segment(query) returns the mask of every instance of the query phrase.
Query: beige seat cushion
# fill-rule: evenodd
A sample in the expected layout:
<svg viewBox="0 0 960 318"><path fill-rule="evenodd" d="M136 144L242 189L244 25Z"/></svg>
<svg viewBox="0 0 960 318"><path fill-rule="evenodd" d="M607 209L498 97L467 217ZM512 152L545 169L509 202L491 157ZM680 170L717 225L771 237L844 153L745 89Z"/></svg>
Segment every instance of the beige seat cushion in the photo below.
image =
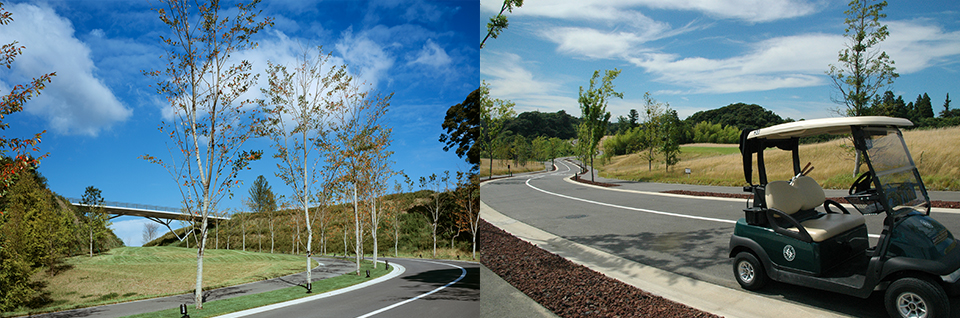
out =
<svg viewBox="0 0 960 318"><path fill-rule="evenodd" d="M821 242L836 235L843 233L864 224L864 219L862 215L856 214L835 214L831 213L819 218L801 222L801 224L807 231L814 242ZM795 228L788 228L789 231L800 232Z"/></svg>
<svg viewBox="0 0 960 318"><path fill-rule="evenodd" d="M825 195L822 188L813 178L806 176L801 176L793 181L793 186L799 190L799 194L802 198L802 202L800 210L806 210L813 209L823 204L825 200Z"/></svg>
<svg viewBox="0 0 960 318"><path fill-rule="evenodd" d="M789 215L798 212L803 204L802 197L799 190L791 185L786 181L774 181L768 183L765 188L765 199L767 208L771 208L779 210Z"/></svg>

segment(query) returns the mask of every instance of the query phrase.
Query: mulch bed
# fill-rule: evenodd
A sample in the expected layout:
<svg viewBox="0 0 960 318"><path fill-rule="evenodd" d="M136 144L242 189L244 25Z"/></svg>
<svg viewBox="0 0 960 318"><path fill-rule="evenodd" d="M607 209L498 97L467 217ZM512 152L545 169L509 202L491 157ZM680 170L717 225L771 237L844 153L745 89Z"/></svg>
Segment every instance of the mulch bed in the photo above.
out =
<svg viewBox="0 0 960 318"><path fill-rule="evenodd" d="M515 287L546 308L561 317L720 317L651 294L583 266L570 262L564 258L541 249L481 220L477 243L481 250L481 263Z"/></svg>
<svg viewBox="0 0 960 318"><path fill-rule="evenodd" d="M752 199L754 195L750 194L739 194L721 193L697 191L675 190L661 191L661 193L681 194L684 195L701 196L722 197L729 198ZM960 208L960 202L952 201L931 200L931 207L942 208ZM843 197L826 198L840 203L848 203Z"/></svg>

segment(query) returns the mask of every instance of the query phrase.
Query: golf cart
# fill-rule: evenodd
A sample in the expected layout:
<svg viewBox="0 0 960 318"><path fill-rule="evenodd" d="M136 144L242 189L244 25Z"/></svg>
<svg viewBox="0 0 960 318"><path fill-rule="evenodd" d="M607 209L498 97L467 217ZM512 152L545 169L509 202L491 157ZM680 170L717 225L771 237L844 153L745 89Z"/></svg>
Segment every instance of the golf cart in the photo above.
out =
<svg viewBox="0 0 960 318"><path fill-rule="evenodd" d="M848 117L811 120L789 123L743 132L740 143L745 178L748 184L743 191L753 193L753 200L747 202L744 218L739 219L730 240L730 257L734 258L733 269L737 282L747 290L761 289L768 279L781 282L867 298L876 290L886 290L884 300L887 311L892 317L948 317L950 308L947 292L955 295L960 289L960 253L953 235L941 224L930 217L930 199L898 127L913 126L909 120L889 117ZM855 146L868 170L858 177L844 199L857 210L853 213L838 202L826 199L822 188L814 179L806 175L809 165L801 169L798 138L821 134L851 134ZM793 179L789 180L768 181L763 150L773 147L792 152ZM876 246L871 246L863 216L884 214L883 228ZM753 183L753 157L756 161L758 184Z"/></svg>

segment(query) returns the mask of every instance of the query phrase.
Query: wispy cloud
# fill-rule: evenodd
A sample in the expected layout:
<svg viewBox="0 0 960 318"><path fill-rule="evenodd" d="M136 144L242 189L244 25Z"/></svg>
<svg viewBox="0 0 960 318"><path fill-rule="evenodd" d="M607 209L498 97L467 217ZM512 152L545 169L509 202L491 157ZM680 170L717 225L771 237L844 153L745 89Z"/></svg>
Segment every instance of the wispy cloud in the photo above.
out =
<svg viewBox="0 0 960 318"><path fill-rule="evenodd" d="M735 19L750 22L764 22L799 17L811 14L819 10L818 5L803 0L627 0L617 1L595 0L554 0L556 1L526 2L521 9L514 11L512 15L521 15L536 16L572 20L581 20L623 22L643 21L645 16L640 12L642 8L651 9L666 9L701 12L711 16L727 19ZM499 12L502 2L494 1L482 1L481 6L486 12Z"/></svg>
<svg viewBox="0 0 960 318"><path fill-rule="evenodd" d="M576 98L566 97L567 93L563 92L563 83L555 79L544 79L536 77L533 72L529 71L526 64L519 55L508 53L502 53L494 51L484 51L481 55L481 73L490 79L487 83L490 87L492 98L508 99L516 103L518 112L542 109L548 109L552 111L577 105Z"/></svg>
<svg viewBox="0 0 960 318"><path fill-rule="evenodd" d="M821 76L829 63L836 59L836 50L842 45L843 37L838 35L820 34L809 34L796 36L779 37L752 44L750 51L743 55L722 59L711 59L700 57L682 57L675 54L651 53L628 59L631 63L657 75L657 81L688 88L688 91L676 91L672 93L724 93L769 90L788 87L804 87L822 85L826 79Z"/></svg>
<svg viewBox="0 0 960 318"><path fill-rule="evenodd" d="M125 121L131 116L132 112L127 106L123 105L109 88L94 74L97 69L90 57L90 48L75 37L72 22L59 16L50 7L28 4L17 4L10 7L9 11L14 14L14 22L2 27L0 34L0 42L5 43L17 41L26 48L9 71L5 70L0 83L5 91L14 85L23 83L34 77L55 71L57 75L40 96L33 99L25 109L29 113L42 117L48 121L51 129L61 134L77 134L93 136L117 123Z"/></svg>

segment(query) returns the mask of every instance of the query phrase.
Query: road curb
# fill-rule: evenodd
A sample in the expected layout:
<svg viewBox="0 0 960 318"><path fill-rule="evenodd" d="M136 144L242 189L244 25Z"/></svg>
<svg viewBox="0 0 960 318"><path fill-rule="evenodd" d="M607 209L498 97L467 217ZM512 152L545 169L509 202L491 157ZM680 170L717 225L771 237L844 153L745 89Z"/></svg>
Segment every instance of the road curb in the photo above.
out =
<svg viewBox="0 0 960 318"><path fill-rule="evenodd" d="M768 317L775 312L779 318L824 317L844 317L832 312L766 297L701 281L648 266L574 242L570 241L501 214L481 201L481 217L488 222L512 234L545 250L645 291L700 310L728 317L758 318Z"/></svg>
<svg viewBox="0 0 960 318"><path fill-rule="evenodd" d="M299 304L345 293L360 289L380 283L399 276L405 272L405 268L401 265L397 264L393 264L393 270L389 273L369 281L339 289L312 296L300 298L279 303L253 308L215 317L220 318L237 318L264 312L285 307Z"/></svg>

